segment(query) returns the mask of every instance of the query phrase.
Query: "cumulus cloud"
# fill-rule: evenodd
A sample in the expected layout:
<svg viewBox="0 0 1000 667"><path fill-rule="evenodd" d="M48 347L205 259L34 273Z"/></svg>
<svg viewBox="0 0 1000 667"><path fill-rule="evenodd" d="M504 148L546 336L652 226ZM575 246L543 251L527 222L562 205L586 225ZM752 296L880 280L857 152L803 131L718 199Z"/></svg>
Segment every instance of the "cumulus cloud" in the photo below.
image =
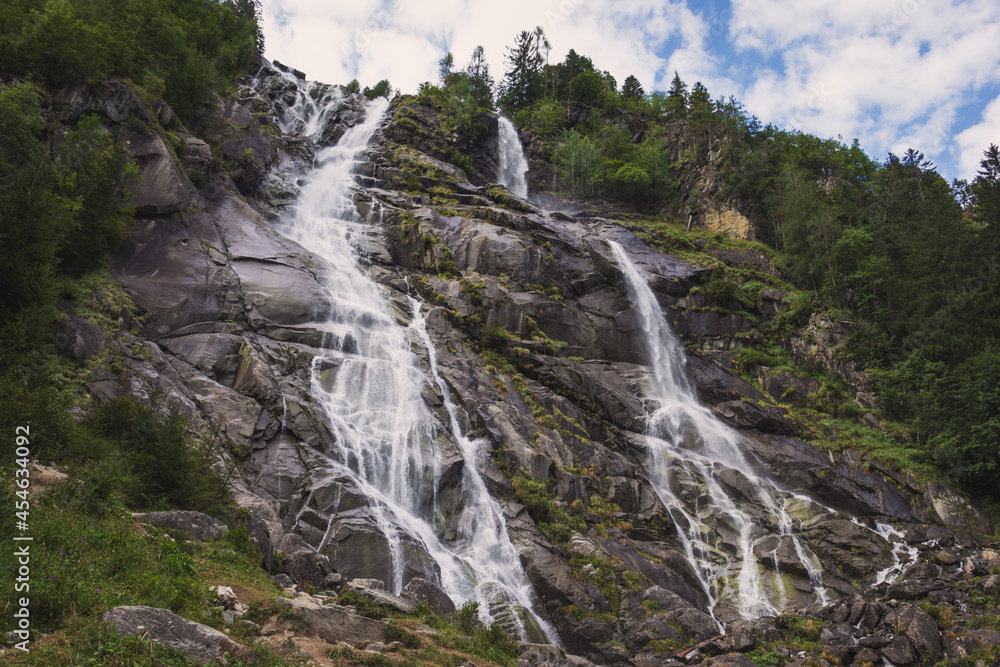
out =
<svg viewBox="0 0 1000 667"><path fill-rule="evenodd" d="M356 77L366 86L386 77L402 91L414 91L421 82L437 80L437 61L450 50L458 67L464 66L477 44L483 46L495 80L503 78L505 54L518 32L543 26L552 46L550 62L560 61L571 47L614 75L619 83L633 73L648 91L667 89L676 69L689 85L701 80L715 96L734 95L764 121L829 137L857 138L876 159L911 146L925 152L949 176L970 174L964 148L955 149L956 124L980 89L1000 82L1000 17L995 0L812 0L805 9L800 0L736 0L711 5L693 0L513 0L500 4L485 0L438 0L421 2L397 0L264 0L267 56L304 70L311 78L342 84ZM980 124L959 136L974 137L993 129L985 115Z"/></svg>
<svg viewBox="0 0 1000 667"><path fill-rule="evenodd" d="M955 142L955 147L962 176L971 180L978 171L985 151L991 143L1000 145L1000 95L986 106L982 113L980 122L966 129L957 135Z"/></svg>
<svg viewBox="0 0 1000 667"><path fill-rule="evenodd" d="M994 0L931 2L927 0L901 0L892 4L857 0L814 0L806 13L794 0L756 0L752 2L734 2L730 33L735 49L751 57L755 52L779 58L780 66L748 79L742 96L750 109L767 120L824 136L856 137L875 156L912 147L925 152L948 172L957 171L950 150L958 111L981 86L1000 80L1000 20Z"/></svg>
<svg viewBox="0 0 1000 667"><path fill-rule="evenodd" d="M304 70L310 78L341 83L357 77L366 85L386 76L399 89L412 92L422 82L437 79L437 61L450 50L459 66L466 64L475 47L482 44L495 79L503 76L506 50L520 31L543 27L551 44L550 61L560 61L571 47L592 58L597 66L610 72L620 81L634 73L648 90L667 86L675 68L685 72L685 78L712 80L712 60L703 41L708 31L703 19L682 1L638 0L625 5L609 0L510 0L502 5L481 0L436 0L432 2L392 2L365 0L349 3L331 3L326 0L273 0L265 5L265 32L268 56Z"/></svg>

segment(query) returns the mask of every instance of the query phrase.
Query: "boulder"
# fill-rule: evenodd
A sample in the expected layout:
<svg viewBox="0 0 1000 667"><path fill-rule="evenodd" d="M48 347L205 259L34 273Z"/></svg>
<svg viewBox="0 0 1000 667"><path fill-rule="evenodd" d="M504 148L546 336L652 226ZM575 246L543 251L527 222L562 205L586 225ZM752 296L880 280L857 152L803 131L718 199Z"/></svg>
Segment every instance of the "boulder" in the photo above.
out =
<svg viewBox="0 0 1000 667"><path fill-rule="evenodd" d="M280 604L289 607L291 611L303 616L311 631L325 641L331 644L342 642L355 646L365 643L378 642L385 643L388 624L361 616L342 606L329 604L319 605L309 600L278 597L274 600Z"/></svg>
<svg viewBox="0 0 1000 667"><path fill-rule="evenodd" d="M381 580L361 579L356 579L348 582L347 588L354 591L377 604L388 606L404 613L413 613L417 603L411 599L401 597L384 590L384 584Z"/></svg>
<svg viewBox="0 0 1000 667"><path fill-rule="evenodd" d="M101 617L112 624L120 635L139 635L151 641L171 647L184 653L195 663L204 664L220 659L227 653L238 654L244 652L245 648L229 639L225 634L207 626L184 619L168 610L144 606L122 606L111 609Z"/></svg>
<svg viewBox="0 0 1000 667"><path fill-rule="evenodd" d="M300 586L305 583L316 586L324 585L325 576L322 569L316 559L317 553L306 550L300 550L287 555L279 567L279 572L288 576L293 581Z"/></svg>
<svg viewBox="0 0 1000 667"><path fill-rule="evenodd" d="M435 584L420 577L415 577L407 583L402 592L402 596L420 604L425 604L433 613L444 615L456 612L456 606L450 597Z"/></svg>
<svg viewBox="0 0 1000 667"><path fill-rule="evenodd" d="M911 641L919 659L934 664L943 657L942 636L937 624L928 614L918 607L908 607L898 612L897 625L906 628L906 637Z"/></svg>
<svg viewBox="0 0 1000 667"><path fill-rule="evenodd" d="M232 610L236 608L238 601L236 596L232 588L228 586L218 586L216 590L216 597L218 605L222 606L225 610Z"/></svg>
<svg viewBox="0 0 1000 667"><path fill-rule="evenodd" d="M71 314L62 326L62 330L56 333L51 337L57 351L75 363L81 365L108 345L108 337L102 328L90 322Z"/></svg>
<svg viewBox="0 0 1000 667"><path fill-rule="evenodd" d="M147 513L133 514L133 518L138 521L151 523L162 528L184 531L197 540L206 541L222 537L228 530L227 526L219 520L200 512L175 510L175 511L151 512Z"/></svg>

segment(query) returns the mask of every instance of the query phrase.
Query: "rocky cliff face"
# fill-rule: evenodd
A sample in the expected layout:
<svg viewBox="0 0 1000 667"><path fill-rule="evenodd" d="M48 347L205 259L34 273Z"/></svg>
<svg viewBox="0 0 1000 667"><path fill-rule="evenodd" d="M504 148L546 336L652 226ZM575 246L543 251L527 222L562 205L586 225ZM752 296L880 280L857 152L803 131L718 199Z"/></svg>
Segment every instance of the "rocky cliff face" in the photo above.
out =
<svg viewBox="0 0 1000 667"><path fill-rule="evenodd" d="M981 559L986 524L958 493L936 484L925 485L852 451L825 452L809 442L809 430L788 417L786 406L812 391L804 379L769 373L757 388L733 372L731 352L755 333L745 315L709 307L703 288L710 270L654 249L626 218L593 213L550 213L491 184L496 175L496 119L484 114L467 136L444 130L440 113L407 100L392 104L368 148L352 197L363 229L352 242L368 274L383 287L398 323L407 326L414 315L406 295L419 296L436 359L467 436L482 439L478 468L497 502L534 591L538 614L555 628L568 651L602 663L655 662L720 633L718 621L731 623L726 641L700 650L746 651L783 621L740 625L734 605L713 605L683 545L675 522L650 483L644 391L648 371L642 329L607 241L616 240L645 276L676 333L691 346L686 371L704 403L738 431L765 474L806 500L791 508L797 536L818 559L832 604L824 608L790 541L779 536L756 544L761 576L782 589L782 610L815 613L846 661L910 663L946 649L936 626L914 636L914 610L897 602L928 597L945 572L959 581L963 559ZM98 112L109 123L130 122L133 151L142 170L135 232L113 257L113 271L143 314L116 335L80 349L116 345L126 359L123 372L99 374L90 385L96 396L155 394L187 415L202 439L224 443L223 468L270 568L319 587L328 573L393 581L393 561L370 499L353 479L328 475L324 462L338 442L313 386L338 369L313 363L331 343L316 316L328 300L326 262L275 230L294 203L318 149L336 142L365 116L366 100L337 87L312 88L312 101L331 110L318 119L313 140L292 117L302 82L267 68L234 99L200 113L191 129L181 126L167 107L150 108L124 84L74 89L62 97L73 113ZM459 540L464 459L454 451L429 494L441 513L433 520L444 544ZM439 574L423 545L404 538L404 581ZM442 392L428 379L421 399L440 424L437 434L443 448L454 447ZM755 317L772 318L785 307L781 292L765 290L755 307ZM734 265L768 264L766 258L722 247L705 250ZM718 477L748 499L755 495L738 471L718 470ZM738 537L720 527L715 550L736 555ZM77 339L102 339L102 334L70 320ZM858 629L890 639L857 644ZM412 350L427 368L428 351L413 343ZM907 568L907 575L891 586L882 582ZM810 354L804 333L794 353Z"/></svg>

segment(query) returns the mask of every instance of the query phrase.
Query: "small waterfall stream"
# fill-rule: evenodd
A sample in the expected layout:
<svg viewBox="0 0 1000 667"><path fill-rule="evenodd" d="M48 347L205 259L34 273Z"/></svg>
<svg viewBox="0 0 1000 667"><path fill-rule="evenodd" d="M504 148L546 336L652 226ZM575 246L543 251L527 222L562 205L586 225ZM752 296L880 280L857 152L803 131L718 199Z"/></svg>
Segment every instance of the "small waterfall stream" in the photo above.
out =
<svg viewBox="0 0 1000 667"><path fill-rule="evenodd" d="M608 241L625 279L628 293L643 328L651 373L645 397L651 411L647 423L648 471L651 482L674 523L683 548L707 598L709 610L723 629L717 610L723 604L734 609L739 617L752 618L779 613L788 602L775 554L768 582L764 579L765 568L756 551L765 540L788 540L812 585L816 603L825 604L829 601L818 560L795 535L793 522L784 504L803 500L776 488L744 453L739 433L721 423L709 409L701 405L683 370L686 363L683 349L669 326L651 288L619 244Z"/></svg>
<svg viewBox="0 0 1000 667"><path fill-rule="evenodd" d="M510 120L503 116L499 116L499 160L498 181L512 193L522 198L528 198L528 189L526 176L529 167L525 158L516 127Z"/></svg>
<svg viewBox="0 0 1000 667"><path fill-rule="evenodd" d="M506 528L499 504L490 496L477 466L479 443L463 436L455 405L437 366L437 357L417 301L409 299L412 318L409 326L399 325L389 293L361 269L354 246L366 238L368 223L361 219L352 200L360 160L389 103L378 98L367 102L365 119L345 133L337 144L320 149L302 186L294 212L281 221L278 230L322 259L326 270L321 273L328 303L317 305L310 326L324 331L325 343L312 362L311 395L324 410L333 438L324 450L315 453L319 463L310 473L309 492L297 520L326 516L326 525L306 540L320 553L327 547L347 499L347 512L365 511L387 542L392 575L387 587L399 594L412 560L426 554L443 590L459 605L476 600L483 621L500 620L523 640L559 643L555 631L532 610L534 594ZM316 137L342 95L316 93L315 84L298 84L296 104L278 110L282 128ZM431 383L442 396L449 423L443 425L423 399ZM460 513L451 537L441 497L447 492L452 498L451 510ZM416 341L426 349L431 373L422 370L412 347ZM448 470L461 470L460 480L444 477ZM364 496L361 509L351 495Z"/></svg>

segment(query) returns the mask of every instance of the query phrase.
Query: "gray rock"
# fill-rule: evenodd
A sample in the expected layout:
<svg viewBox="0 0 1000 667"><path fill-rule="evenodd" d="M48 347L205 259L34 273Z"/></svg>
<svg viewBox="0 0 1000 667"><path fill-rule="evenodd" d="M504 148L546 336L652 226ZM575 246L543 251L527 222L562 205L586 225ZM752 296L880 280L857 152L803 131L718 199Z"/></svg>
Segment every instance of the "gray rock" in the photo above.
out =
<svg viewBox="0 0 1000 667"><path fill-rule="evenodd" d="M227 653L239 654L245 651L244 647L234 642L222 633L207 626L184 619L168 610L143 606L122 606L111 609L101 617L112 624L120 635L139 635L154 642L169 646L185 653L193 661L199 664L204 664L220 658Z"/></svg>
<svg viewBox="0 0 1000 667"><path fill-rule="evenodd" d="M238 601L236 596L232 588L228 586L217 586L216 593L217 603L225 609L232 610L236 608Z"/></svg>
<svg viewBox="0 0 1000 667"><path fill-rule="evenodd" d="M914 664L917 658L913 644L909 638L905 635L898 635L892 641L890 645L881 649L882 655L891 663L904 667Z"/></svg>
<svg viewBox="0 0 1000 667"><path fill-rule="evenodd" d="M336 605L318 605L310 601L277 597L276 602L289 607L293 612L302 615L312 631L326 642L333 644L344 642L353 646L363 643L378 642L385 643L388 624L351 613L347 608Z"/></svg>
<svg viewBox="0 0 1000 667"><path fill-rule="evenodd" d="M363 579L355 579L347 583L348 588L355 591L375 603L391 607L404 613L412 613L416 607L416 602L393 594L384 589L384 584L381 580Z"/></svg>
<svg viewBox="0 0 1000 667"><path fill-rule="evenodd" d="M927 613L916 607L908 607L899 612L897 624L906 628L906 635L913 645L918 657L922 660L927 659L935 663L943 657L942 636L937 624Z"/></svg>
<svg viewBox="0 0 1000 667"><path fill-rule="evenodd" d="M271 578L273 581L282 588L291 588L295 586L294 581L287 574L283 573L279 573Z"/></svg>
<svg viewBox="0 0 1000 667"><path fill-rule="evenodd" d="M287 575L292 581L301 586L306 583L316 586L323 586L325 576L320 566L316 561L316 553L306 550L301 550L287 555L279 567L279 573Z"/></svg>
<svg viewBox="0 0 1000 667"><path fill-rule="evenodd" d="M437 614L450 614L456 612L456 606L450 597L435 584L422 578L416 577L409 581L402 591L402 596L418 603L426 604L431 611Z"/></svg>
<svg viewBox="0 0 1000 667"><path fill-rule="evenodd" d="M60 330L52 336L52 340L58 352L72 361L80 365L108 345L108 340L107 336L102 328L71 314Z"/></svg>
<svg viewBox="0 0 1000 667"><path fill-rule="evenodd" d="M177 510L171 511L132 514L137 521L151 523L160 527L176 530L180 530L190 534L193 538L204 541L220 538L228 531L228 527L219 520L202 513L194 511L185 511Z"/></svg>
<svg viewBox="0 0 1000 667"><path fill-rule="evenodd" d="M800 424L792 420L785 409L775 406L764 405L751 401L735 400L721 403L713 407L714 412L734 426L741 428L747 428L780 435L799 437L806 435L808 431Z"/></svg>
<svg viewBox="0 0 1000 667"><path fill-rule="evenodd" d="M137 215L162 215L183 210L188 206L194 195L194 191L188 180L175 163L172 154L158 134L152 131L147 134L130 131L127 140L130 152L139 168L141 179L132 186L132 202Z"/></svg>

